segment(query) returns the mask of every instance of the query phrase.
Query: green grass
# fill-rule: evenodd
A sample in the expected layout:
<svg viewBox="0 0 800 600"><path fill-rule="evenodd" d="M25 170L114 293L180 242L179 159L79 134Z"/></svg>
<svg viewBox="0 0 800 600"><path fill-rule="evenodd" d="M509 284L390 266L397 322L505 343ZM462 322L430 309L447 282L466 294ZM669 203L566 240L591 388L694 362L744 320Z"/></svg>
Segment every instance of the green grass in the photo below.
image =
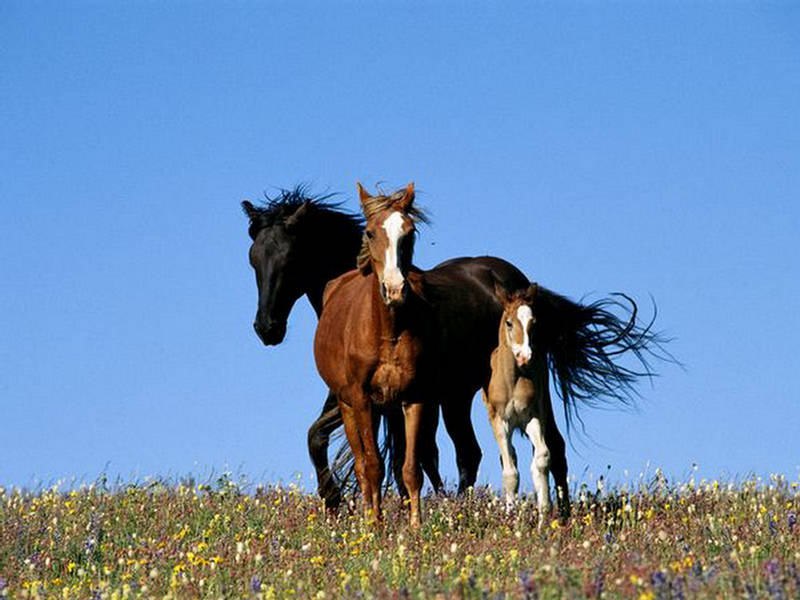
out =
<svg viewBox="0 0 800 600"><path fill-rule="evenodd" d="M481 488L464 498L428 497L423 502L424 523L420 531L410 531L402 502L392 493L385 499L385 520L380 525L366 522L351 504L336 516L326 515L318 498L290 486L251 490L247 493L224 477L214 486L155 483L107 491L96 485L65 493L56 489L35 493L0 491L0 597L15 598L443 598L800 598L800 524L795 524L800 502L798 487L777 476L767 482L670 484L658 475L633 489L618 488L601 494L578 490L571 519L563 524L550 518L540 531L533 499L527 497L509 515L495 493Z"/></svg>

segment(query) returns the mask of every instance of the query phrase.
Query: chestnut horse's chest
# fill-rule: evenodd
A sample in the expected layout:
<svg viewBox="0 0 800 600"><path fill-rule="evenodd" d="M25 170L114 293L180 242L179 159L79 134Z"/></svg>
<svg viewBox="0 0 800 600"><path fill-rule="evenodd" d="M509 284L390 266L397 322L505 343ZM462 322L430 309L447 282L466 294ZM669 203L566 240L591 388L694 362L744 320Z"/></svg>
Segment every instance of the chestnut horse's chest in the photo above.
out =
<svg viewBox="0 0 800 600"><path fill-rule="evenodd" d="M373 402L380 404L399 400L406 401L409 394L413 393L415 384L422 378L419 368L422 351L422 345L418 339L408 333L404 333L395 339L385 339L381 340L376 363L369 382L369 393Z"/></svg>

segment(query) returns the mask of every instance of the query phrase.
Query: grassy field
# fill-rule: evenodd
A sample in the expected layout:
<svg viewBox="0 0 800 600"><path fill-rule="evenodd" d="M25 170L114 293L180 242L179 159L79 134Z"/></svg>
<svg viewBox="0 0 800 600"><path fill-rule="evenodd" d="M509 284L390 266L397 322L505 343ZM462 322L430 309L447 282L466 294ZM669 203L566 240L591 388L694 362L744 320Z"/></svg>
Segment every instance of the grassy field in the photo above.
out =
<svg viewBox="0 0 800 600"><path fill-rule="evenodd" d="M578 489L572 518L566 523L550 519L540 531L531 497L507 515L498 496L482 488L464 498L432 497L424 499L424 525L418 532L408 530L403 503L391 493L386 500L386 520L381 524L367 523L351 505L334 517L325 514L317 497L290 487L244 489L225 477L211 485L149 483L108 490L101 484L73 491L0 491L0 597L11 598L400 598L772 598L800 598L800 490L783 478L728 484L707 481L673 485L657 474L650 481L606 491Z"/></svg>

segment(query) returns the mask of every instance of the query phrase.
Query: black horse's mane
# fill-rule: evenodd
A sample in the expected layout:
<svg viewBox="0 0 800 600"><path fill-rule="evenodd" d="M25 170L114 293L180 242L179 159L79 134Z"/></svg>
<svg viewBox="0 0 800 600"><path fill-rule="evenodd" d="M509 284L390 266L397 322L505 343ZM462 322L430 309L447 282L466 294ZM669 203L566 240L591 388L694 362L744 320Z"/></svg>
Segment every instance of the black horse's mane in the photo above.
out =
<svg viewBox="0 0 800 600"><path fill-rule="evenodd" d="M283 224L303 206L307 206L307 212L303 220L318 221L322 218L327 219L335 219L340 227L361 232L364 226L364 219L360 215L350 212L343 208L343 201L335 201L336 193L315 194L310 191L310 187L306 184L299 184L290 189L279 189L278 194L274 196L264 193L264 200L260 206L256 206L248 201L242 202L242 208L250 220L249 235L253 240L262 229Z"/></svg>

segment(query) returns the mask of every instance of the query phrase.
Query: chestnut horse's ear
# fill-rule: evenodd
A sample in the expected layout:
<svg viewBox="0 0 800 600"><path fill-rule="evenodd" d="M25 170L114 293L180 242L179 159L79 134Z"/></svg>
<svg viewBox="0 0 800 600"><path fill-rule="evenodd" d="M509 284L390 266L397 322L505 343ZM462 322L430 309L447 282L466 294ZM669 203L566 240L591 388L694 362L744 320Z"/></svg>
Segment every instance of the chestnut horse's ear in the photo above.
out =
<svg viewBox="0 0 800 600"><path fill-rule="evenodd" d="M406 186L403 197L399 202L398 205L401 210L408 210L412 205L415 198L415 185L413 181Z"/></svg>
<svg viewBox="0 0 800 600"><path fill-rule="evenodd" d="M308 200L306 200L296 209L294 213L285 219L285 224L287 229L291 229L295 227L302 219L307 213L311 202Z"/></svg>
<svg viewBox="0 0 800 600"><path fill-rule="evenodd" d="M362 205L369 199L371 198L370 194L364 189L360 182L357 182L357 188L359 195L360 201Z"/></svg>
<svg viewBox="0 0 800 600"><path fill-rule="evenodd" d="M243 210L250 220L253 220L257 214L257 210L254 206L250 201L245 200L241 204Z"/></svg>
<svg viewBox="0 0 800 600"><path fill-rule="evenodd" d="M510 294L508 293L506 289L499 281L495 280L494 283L494 291L495 295L501 303L505 306L510 302L511 298Z"/></svg>

